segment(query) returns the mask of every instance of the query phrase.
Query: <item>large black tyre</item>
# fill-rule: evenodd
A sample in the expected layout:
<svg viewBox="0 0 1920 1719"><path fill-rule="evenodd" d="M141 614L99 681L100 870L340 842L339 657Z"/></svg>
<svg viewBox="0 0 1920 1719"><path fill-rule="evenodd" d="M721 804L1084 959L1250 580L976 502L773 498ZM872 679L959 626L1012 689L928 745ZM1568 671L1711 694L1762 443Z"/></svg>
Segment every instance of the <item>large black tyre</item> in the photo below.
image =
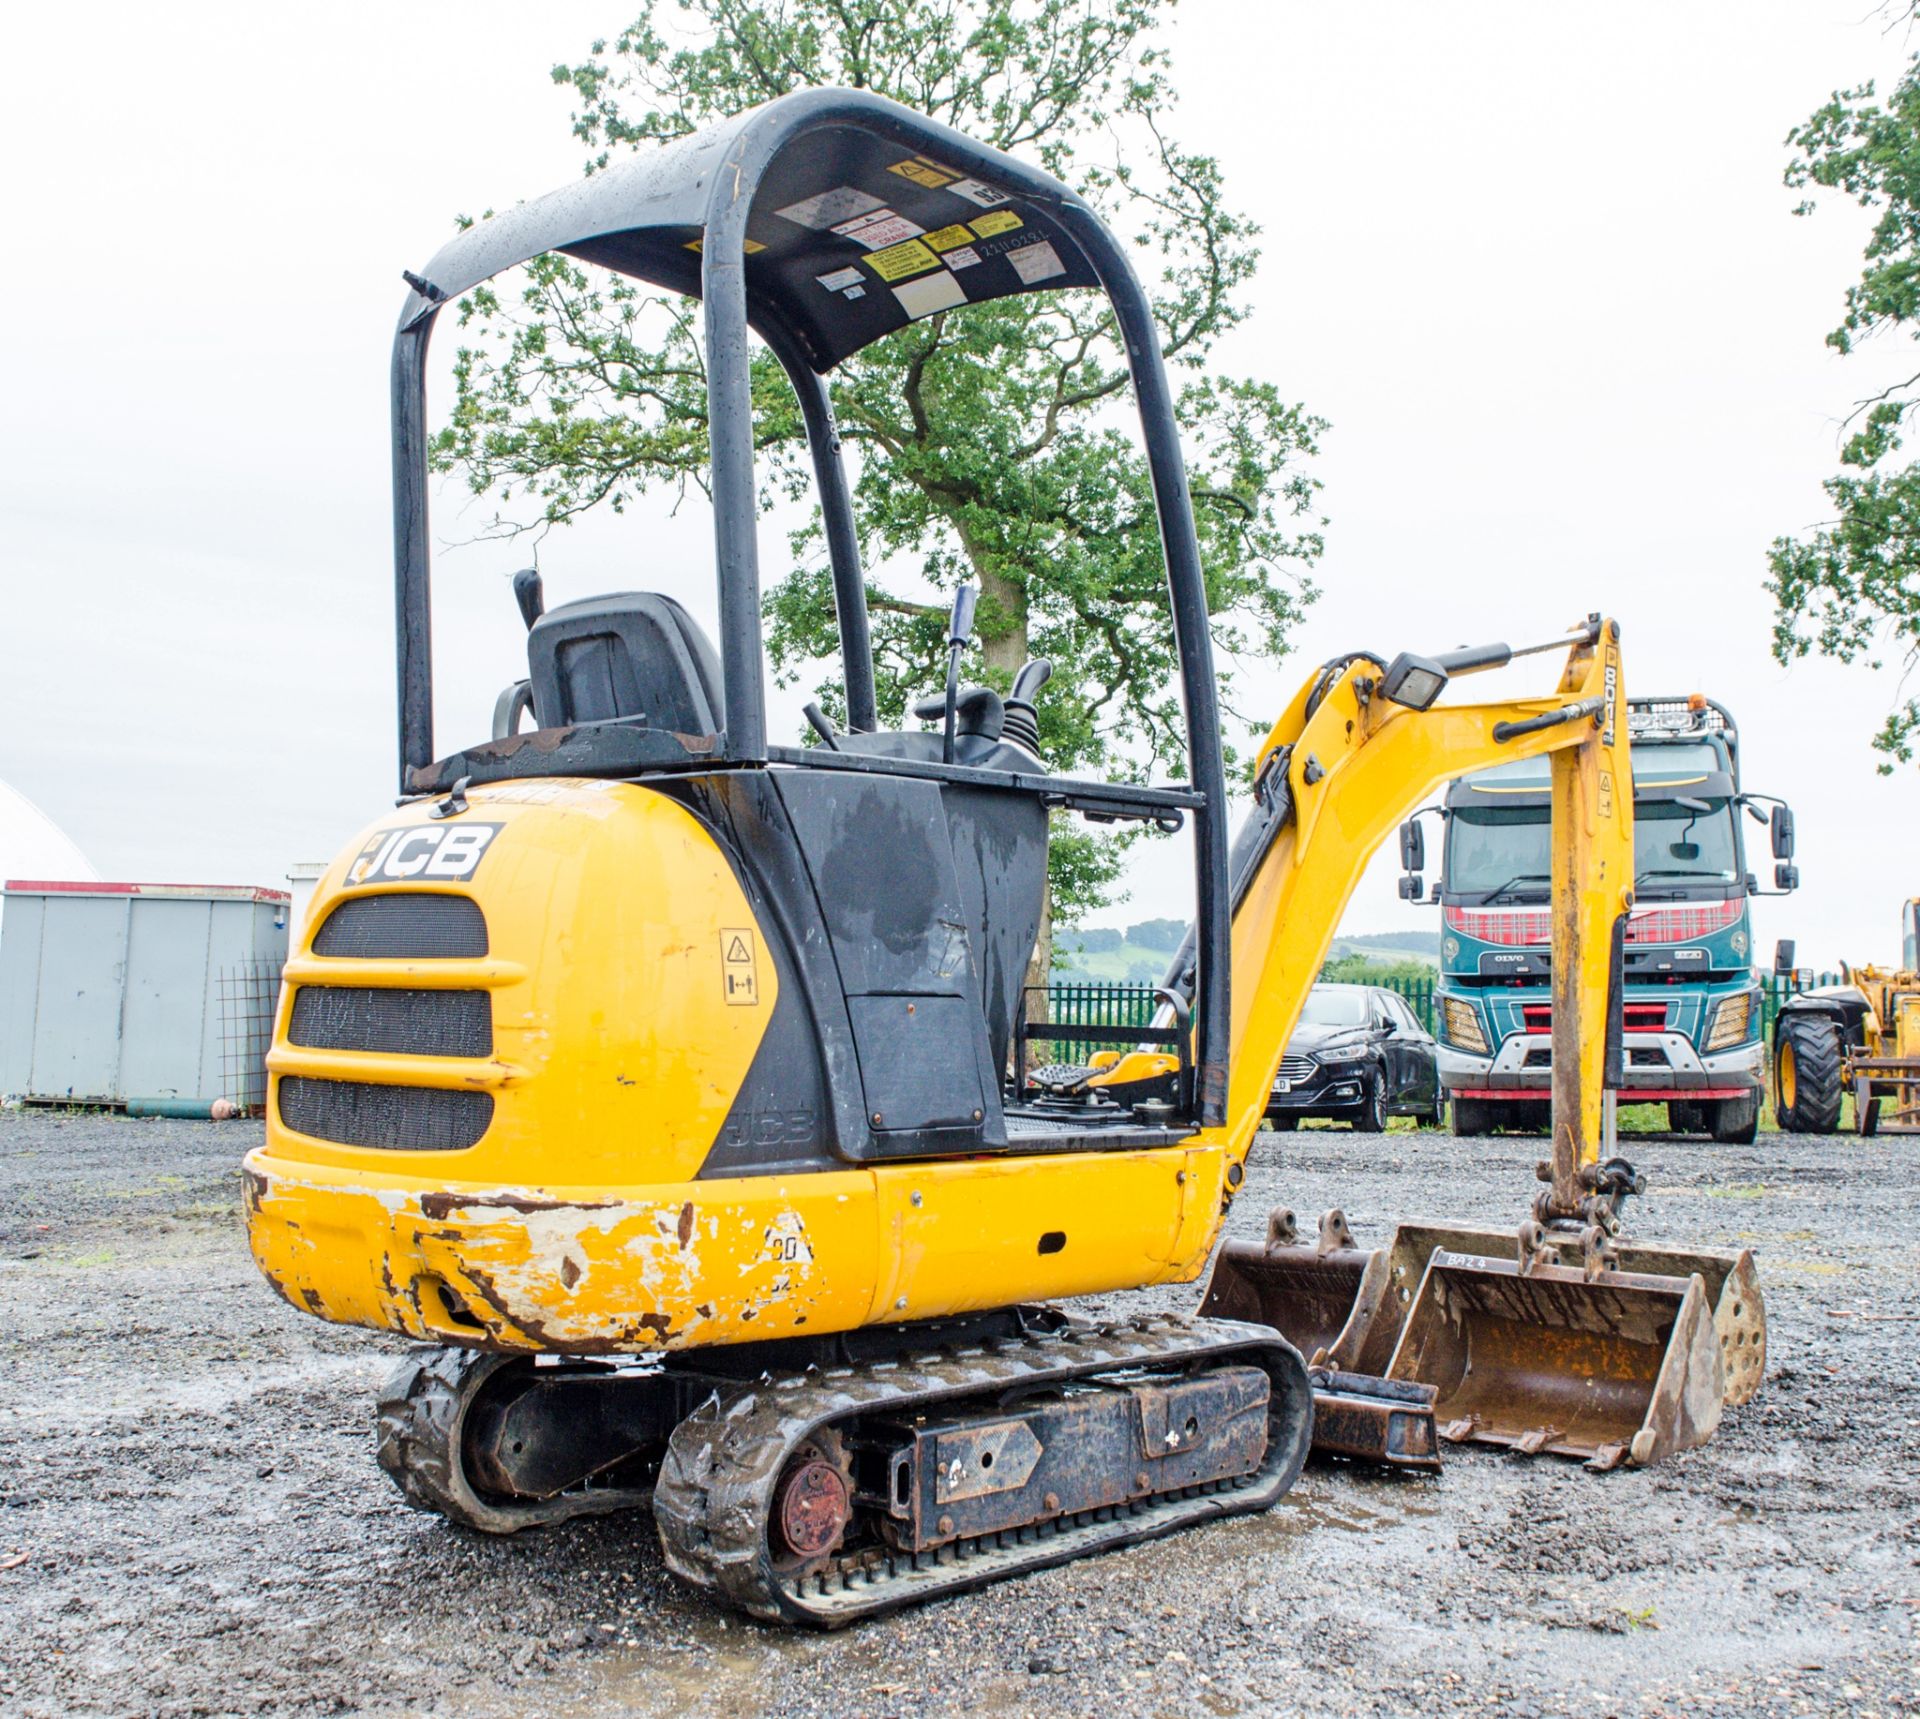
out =
<svg viewBox="0 0 1920 1719"><path fill-rule="evenodd" d="M1775 1026L1774 1087L1776 1117L1781 1128L1789 1132L1825 1135L1835 1132L1841 1113L1843 1046L1839 1027L1830 1017L1808 1013L1790 1012L1780 1016Z"/></svg>
<svg viewBox="0 0 1920 1719"><path fill-rule="evenodd" d="M1457 1137L1477 1137L1491 1133L1493 1119L1488 1101L1456 1096L1450 1101L1452 1134Z"/></svg>
<svg viewBox="0 0 1920 1719"><path fill-rule="evenodd" d="M1387 1128L1382 1075L1376 1070L1368 1074L1362 1100L1351 1119L1351 1125L1356 1132L1381 1133Z"/></svg>
<svg viewBox="0 0 1920 1719"><path fill-rule="evenodd" d="M1290 1112L1268 1113L1267 1126L1272 1130L1278 1132L1287 1132L1296 1131L1300 1120L1298 1113Z"/></svg>
<svg viewBox="0 0 1920 1719"><path fill-rule="evenodd" d="M1711 1105L1710 1124L1712 1137L1717 1143L1752 1144L1757 1137L1761 1095L1757 1091L1745 1097L1721 1100Z"/></svg>

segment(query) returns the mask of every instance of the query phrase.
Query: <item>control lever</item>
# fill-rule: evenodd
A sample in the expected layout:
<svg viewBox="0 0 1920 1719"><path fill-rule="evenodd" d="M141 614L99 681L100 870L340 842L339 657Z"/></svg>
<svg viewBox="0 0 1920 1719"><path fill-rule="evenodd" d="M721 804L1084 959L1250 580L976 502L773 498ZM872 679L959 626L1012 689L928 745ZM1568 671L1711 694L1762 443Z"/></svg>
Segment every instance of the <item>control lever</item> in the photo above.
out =
<svg viewBox="0 0 1920 1719"><path fill-rule="evenodd" d="M526 568L515 573L511 581L513 593L526 626L530 630L544 613L544 598L542 577L536 568Z"/></svg>
<svg viewBox="0 0 1920 1719"><path fill-rule="evenodd" d="M1053 664L1047 658L1029 660L1017 673L1005 701L1005 717L1001 739L1021 746L1036 758L1041 756L1036 704L1038 694L1051 677Z"/></svg>
<svg viewBox="0 0 1920 1719"><path fill-rule="evenodd" d="M948 642L948 660L945 695L942 758L944 763L953 764L955 756L956 724L960 661L972 634L977 595L972 585L962 584L956 592L951 615Z"/></svg>
<svg viewBox="0 0 1920 1719"><path fill-rule="evenodd" d="M827 748L836 751L841 750L834 725L816 702L810 702L803 707L803 715Z"/></svg>

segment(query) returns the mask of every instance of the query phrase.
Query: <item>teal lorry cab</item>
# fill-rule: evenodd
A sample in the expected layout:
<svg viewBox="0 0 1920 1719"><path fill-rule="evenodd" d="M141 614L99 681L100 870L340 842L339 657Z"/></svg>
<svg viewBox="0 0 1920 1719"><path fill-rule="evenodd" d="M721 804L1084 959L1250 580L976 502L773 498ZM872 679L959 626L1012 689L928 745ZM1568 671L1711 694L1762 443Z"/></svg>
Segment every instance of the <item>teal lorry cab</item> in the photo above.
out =
<svg viewBox="0 0 1920 1719"><path fill-rule="evenodd" d="M1757 1130L1765 1070L1759 983L1752 962L1751 896L1764 892L1747 864L1742 813L1772 828L1776 860L1791 859L1792 817L1779 802L1742 791L1737 728L1723 706L1695 697L1630 700L1635 831L1635 900L1625 933L1620 1103L1665 1103L1671 1130L1749 1142ZM1545 759L1504 766L1454 781L1445 794L1442 873L1431 897L1441 905L1440 965L1435 1008L1440 1071L1458 1135L1484 1134L1498 1127L1546 1129L1551 1082L1549 767ZM1787 889L1798 882L1792 865L1780 864L1774 881Z"/></svg>

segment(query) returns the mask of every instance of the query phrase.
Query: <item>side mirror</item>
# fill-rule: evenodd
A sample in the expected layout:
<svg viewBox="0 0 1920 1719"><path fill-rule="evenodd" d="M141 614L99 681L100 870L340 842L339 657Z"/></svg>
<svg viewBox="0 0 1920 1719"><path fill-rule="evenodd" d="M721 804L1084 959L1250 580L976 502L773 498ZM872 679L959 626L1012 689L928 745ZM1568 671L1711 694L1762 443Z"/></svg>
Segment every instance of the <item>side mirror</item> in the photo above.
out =
<svg viewBox="0 0 1920 1719"><path fill-rule="evenodd" d="M1776 805L1771 812L1770 831L1773 858L1782 861L1792 860L1794 853L1794 819L1791 809L1785 805Z"/></svg>
<svg viewBox="0 0 1920 1719"><path fill-rule="evenodd" d="M1774 872L1775 889L1782 891L1796 890L1799 885L1800 878L1797 866L1785 862L1776 864Z"/></svg>
<svg viewBox="0 0 1920 1719"><path fill-rule="evenodd" d="M1776 944L1773 970L1776 975L1785 976L1791 975L1796 971L1795 966L1796 944L1794 939L1779 939Z"/></svg>
<svg viewBox="0 0 1920 1719"><path fill-rule="evenodd" d="M1410 819L1401 824L1399 830L1400 852L1404 872L1417 873L1424 870L1424 833L1418 819Z"/></svg>
<svg viewBox="0 0 1920 1719"><path fill-rule="evenodd" d="M1419 901L1423 894L1423 880L1418 875L1408 874L1401 877L1398 881L1398 890L1400 898L1407 901Z"/></svg>

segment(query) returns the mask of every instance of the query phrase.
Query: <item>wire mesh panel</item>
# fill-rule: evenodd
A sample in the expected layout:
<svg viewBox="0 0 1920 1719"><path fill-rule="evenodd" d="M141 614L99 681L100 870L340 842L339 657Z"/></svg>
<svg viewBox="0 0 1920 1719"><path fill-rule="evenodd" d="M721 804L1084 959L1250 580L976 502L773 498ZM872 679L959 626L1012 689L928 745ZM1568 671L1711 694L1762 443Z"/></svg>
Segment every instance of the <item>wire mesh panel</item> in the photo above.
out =
<svg viewBox="0 0 1920 1719"><path fill-rule="evenodd" d="M264 1107L267 1087L266 1056L271 1044L282 973L278 962L255 960L223 968L219 975L222 1096L243 1114L255 1114Z"/></svg>

